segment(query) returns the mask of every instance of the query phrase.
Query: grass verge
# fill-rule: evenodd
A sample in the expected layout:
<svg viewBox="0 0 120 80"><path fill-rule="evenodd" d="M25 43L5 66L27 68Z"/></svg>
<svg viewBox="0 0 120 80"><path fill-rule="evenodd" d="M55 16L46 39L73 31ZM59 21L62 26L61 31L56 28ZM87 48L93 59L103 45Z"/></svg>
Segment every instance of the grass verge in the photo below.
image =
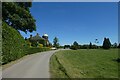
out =
<svg viewBox="0 0 120 80"><path fill-rule="evenodd" d="M89 50L83 49L79 50L69 50L56 52L51 58L50 63L50 67L51 77L54 78L69 78L67 77L74 78L118 78L118 64L119 64L116 60L118 57L118 49L102 50L104 49L91 49Z"/></svg>

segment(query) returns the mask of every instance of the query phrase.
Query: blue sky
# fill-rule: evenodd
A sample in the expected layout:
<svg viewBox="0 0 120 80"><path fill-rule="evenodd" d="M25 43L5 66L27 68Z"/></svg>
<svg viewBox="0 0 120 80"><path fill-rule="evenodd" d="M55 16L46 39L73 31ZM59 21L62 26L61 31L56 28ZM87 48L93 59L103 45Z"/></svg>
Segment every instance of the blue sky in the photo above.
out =
<svg viewBox="0 0 120 80"><path fill-rule="evenodd" d="M22 32L20 33L25 37L29 37L30 34L35 35L37 34L35 33L39 33L41 37L44 33L46 33L50 36L49 37L50 42L53 42L53 39L55 36L59 38L59 43L62 45L67 44L71 44L75 41L76 41L80 44L89 44L91 41L94 45L95 41L96 37L97 38L99 42L98 45L102 45L102 44L104 37L106 37L110 38L111 43L118 42L118 7L117 3L113 2L74 2L33 2L33 4L31 8L31 13L32 15L36 20L37 31L32 33L29 33L29 32L26 34Z"/></svg>

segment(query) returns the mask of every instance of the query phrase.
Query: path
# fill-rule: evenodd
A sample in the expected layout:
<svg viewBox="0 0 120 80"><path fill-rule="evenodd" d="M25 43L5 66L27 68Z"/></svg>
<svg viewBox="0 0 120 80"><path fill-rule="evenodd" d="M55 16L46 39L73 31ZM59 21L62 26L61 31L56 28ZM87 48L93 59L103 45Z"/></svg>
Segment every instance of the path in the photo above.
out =
<svg viewBox="0 0 120 80"><path fill-rule="evenodd" d="M33 54L30 56L15 64L9 67L4 70L3 69L2 77L5 78L50 78L49 69L49 62L50 58L53 54L54 53L59 50L53 50L55 51L50 51L42 52L34 54Z"/></svg>

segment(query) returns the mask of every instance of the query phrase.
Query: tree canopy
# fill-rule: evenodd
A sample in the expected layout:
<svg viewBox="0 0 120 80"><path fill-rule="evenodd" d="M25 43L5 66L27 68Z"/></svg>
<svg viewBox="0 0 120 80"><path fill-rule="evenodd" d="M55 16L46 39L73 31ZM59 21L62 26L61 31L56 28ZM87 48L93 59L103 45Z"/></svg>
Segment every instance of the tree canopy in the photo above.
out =
<svg viewBox="0 0 120 80"><path fill-rule="evenodd" d="M119 42L118 48L120 48L120 44Z"/></svg>
<svg viewBox="0 0 120 80"><path fill-rule="evenodd" d="M105 49L109 49L111 47L111 43L109 39L110 38L104 38L103 45L104 50Z"/></svg>
<svg viewBox="0 0 120 80"><path fill-rule="evenodd" d="M70 48L72 48L70 49L77 50L79 47L79 45L76 40L75 42L74 40L73 45L72 44Z"/></svg>
<svg viewBox="0 0 120 80"><path fill-rule="evenodd" d="M11 26L17 30L20 30L26 33L27 33L27 31L31 32L36 30L35 20L31 14L30 11L30 7L32 6L32 2L3 2L2 5L2 21L6 22L9 26Z"/></svg>
<svg viewBox="0 0 120 80"><path fill-rule="evenodd" d="M90 41L89 48L90 49L92 49L92 43Z"/></svg>
<svg viewBox="0 0 120 80"><path fill-rule="evenodd" d="M53 40L53 47L54 45L57 49L59 46L58 40L59 41L57 37L56 36Z"/></svg>
<svg viewBox="0 0 120 80"><path fill-rule="evenodd" d="M78 46L79 45L75 40L73 44L73 45Z"/></svg>

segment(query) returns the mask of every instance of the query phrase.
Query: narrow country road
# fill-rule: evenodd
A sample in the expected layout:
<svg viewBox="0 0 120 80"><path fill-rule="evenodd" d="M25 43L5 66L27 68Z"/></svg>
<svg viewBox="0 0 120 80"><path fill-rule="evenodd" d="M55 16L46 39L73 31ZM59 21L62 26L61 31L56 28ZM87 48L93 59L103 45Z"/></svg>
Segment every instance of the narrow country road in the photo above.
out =
<svg viewBox="0 0 120 80"><path fill-rule="evenodd" d="M49 64L50 58L54 52L55 53L56 51L60 51L59 50L56 50L52 51L42 52L34 54L33 54L30 56L11 66L7 68L4 70L3 69L2 76L4 78L50 78L49 69Z"/></svg>

